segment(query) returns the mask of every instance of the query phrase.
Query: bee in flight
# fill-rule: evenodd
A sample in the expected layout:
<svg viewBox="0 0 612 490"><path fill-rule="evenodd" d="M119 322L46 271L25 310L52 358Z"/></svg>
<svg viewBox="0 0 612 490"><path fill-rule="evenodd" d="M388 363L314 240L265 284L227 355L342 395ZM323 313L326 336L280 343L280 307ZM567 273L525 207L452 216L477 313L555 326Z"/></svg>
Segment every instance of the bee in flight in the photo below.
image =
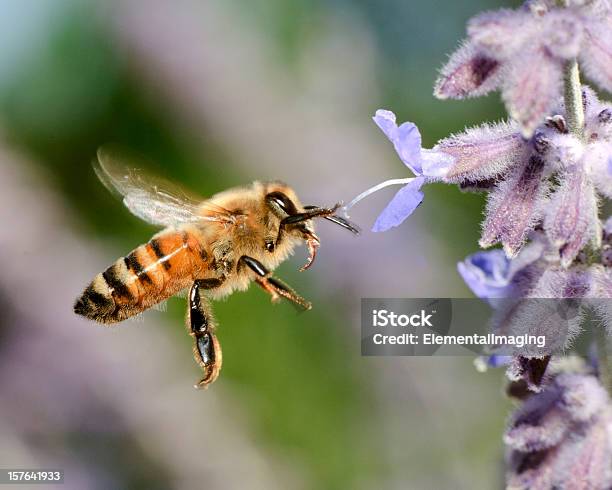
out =
<svg viewBox="0 0 612 490"><path fill-rule="evenodd" d="M221 347L215 333L216 326L211 311L210 300L223 298L236 290L246 290L253 280L270 295L273 303L283 297L302 310L309 310L312 305L271 272L290 255L298 244L306 242L309 252L308 261L301 270L309 268L314 260L320 243L313 226L313 218L325 218L356 234L360 232L354 224L334 214L340 205L329 208L302 205L292 188L280 182L255 182L249 186L229 189L204 200L192 197L169 182L150 177L138 170L125 168L107 149L100 149L94 168L101 181L112 191L122 196L124 205L135 215L147 222L165 228L141 245L96 276L76 301L74 308L75 313L105 324L115 323L136 315L188 288L187 328L194 339L193 355L205 374L196 387L205 388L218 378L222 363Z"/></svg>

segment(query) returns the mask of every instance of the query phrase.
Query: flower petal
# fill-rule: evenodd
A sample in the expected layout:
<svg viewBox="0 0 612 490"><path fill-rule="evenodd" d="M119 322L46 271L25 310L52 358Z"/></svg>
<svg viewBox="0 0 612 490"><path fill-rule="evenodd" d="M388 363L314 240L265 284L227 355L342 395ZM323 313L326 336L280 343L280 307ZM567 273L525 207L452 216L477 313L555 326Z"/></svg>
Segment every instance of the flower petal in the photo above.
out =
<svg viewBox="0 0 612 490"><path fill-rule="evenodd" d="M530 151L530 145L521 136L520 129L515 122L492 125L484 125L468 129L464 132L441 140L434 148L434 150L447 153L455 158L455 162L448 171L446 175L446 181L461 183L467 181L471 182L485 180L501 175L512 165L527 158Z"/></svg>
<svg viewBox="0 0 612 490"><path fill-rule="evenodd" d="M383 211L378 217L372 229L373 232L381 232L400 225L417 208L424 198L421 187L425 182L424 177L417 177L411 182L399 190Z"/></svg>
<svg viewBox="0 0 612 490"><path fill-rule="evenodd" d="M396 117L394 113L391 111L383 109L378 109L373 117L374 121L387 137L392 141L395 139L397 131Z"/></svg>
<svg viewBox="0 0 612 490"><path fill-rule="evenodd" d="M545 117L549 115L561 92L561 62L555 59L542 49L535 49L513 59L509 74L503 84L502 96L511 117L515 119L521 124L523 135L530 138L536 127L542 123Z"/></svg>
<svg viewBox="0 0 612 490"><path fill-rule="evenodd" d="M440 99L459 99L484 95L498 87L501 79L501 66L498 61L484 54L468 41L463 43L451 56L446 64L441 70L434 89L434 95Z"/></svg>
<svg viewBox="0 0 612 490"><path fill-rule="evenodd" d="M506 253L510 258L517 253L540 217L542 208L542 202L546 192L546 187L544 177L544 165L541 159L534 154L526 164L516 169L490 193L486 209L486 215L480 245L485 248L490 246L499 241L503 244Z"/></svg>
<svg viewBox="0 0 612 490"><path fill-rule="evenodd" d="M612 92L612 21L608 20L599 22L594 21L587 24L585 32L585 36L580 55L581 66L589 78L594 81L602 88Z"/></svg>
<svg viewBox="0 0 612 490"><path fill-rule="evenodd" d="M560 177L561 183L552 196L548 204L544 220L544 229L551 243L559 250L562 264L565 268L571 264L581 249L593 238L599 227L599 221L597 215L597 200L593 186L585 171L577 165Z"/></svg>
<svg viewBox="0 0 612 490"><path fill-rule="evenodd" d="M407 121L398 127L396 123L396 118L393 112L386 110L378 110L373 118L374 121L393 144L395 149L403 163L407 166L417 175L421 175L422 171L421 166L421 136L416 124Z"/></svg>

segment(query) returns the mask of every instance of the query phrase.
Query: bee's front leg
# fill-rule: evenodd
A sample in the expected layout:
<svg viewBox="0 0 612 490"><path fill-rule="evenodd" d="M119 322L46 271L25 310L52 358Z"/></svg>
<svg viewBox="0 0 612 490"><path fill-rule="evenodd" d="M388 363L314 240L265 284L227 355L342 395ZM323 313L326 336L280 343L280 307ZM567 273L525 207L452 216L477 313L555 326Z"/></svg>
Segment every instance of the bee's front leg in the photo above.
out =
<svg viewBox="0 0 612 490"><path fill-rule="evenodd" d="M215 325L209 300L204 294L202 290L214 287L209 280L198 280L194 282L189 294L188 325L190 330L190 334L194 339L193 353L196 361L204 371L204 377L194 386L197 388L206 388L217 379L221 369L222 363L222 352L219 342L214 333Z"/></svg>
<svg viewBox="0 0 612 490"><path fill-rule="evenodd" d="M273 301L279 297L283 297L294 303L298 307L304 310L308 310L312 307L311 303L306 300L299 295L290 287L278 278L274 277L270 271L259 261L251 257L245 255L240 258L238 262L238 270L245 265L256 274L255 281L266 291L272 296Z"/></svg>

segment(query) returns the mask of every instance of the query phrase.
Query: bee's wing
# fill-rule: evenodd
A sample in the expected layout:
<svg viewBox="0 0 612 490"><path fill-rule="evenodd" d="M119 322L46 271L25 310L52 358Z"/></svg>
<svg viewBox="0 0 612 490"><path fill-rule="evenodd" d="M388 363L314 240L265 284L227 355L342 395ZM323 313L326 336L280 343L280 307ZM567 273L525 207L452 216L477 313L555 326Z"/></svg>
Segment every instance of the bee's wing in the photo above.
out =
<svg viewBox="0 0 612 490"><path fill-rule="evenodd" d="M98 177L110 191L122 198L124 205L136 216L149 223L160 226L172 226L184 223L203 221L234 222L234 217L231 212L206 200L187 193L176 185L166 180L148 175L140 169L129 168L120 163L118 158L113 151L103 147L97 151L97 161L93 162L94 169Z"/></svg>

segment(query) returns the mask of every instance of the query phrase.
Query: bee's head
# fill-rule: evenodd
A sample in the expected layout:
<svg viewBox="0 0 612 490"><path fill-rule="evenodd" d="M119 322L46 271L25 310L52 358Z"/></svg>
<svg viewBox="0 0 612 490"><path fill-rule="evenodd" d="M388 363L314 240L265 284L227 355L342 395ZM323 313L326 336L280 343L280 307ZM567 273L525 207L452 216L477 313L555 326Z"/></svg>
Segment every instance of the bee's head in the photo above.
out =
<svg viewBox="0 0 612 490"><path fill-rule="evenodd" d="M280 219L279 232L279 241L283 231L291 235L299 237L306 241L309 249L309 260L301 270L309 268L314 261L320 241L314 230L313 219L323 217L358 235L359 230L356 226L333 213L341 206L338 204L331 208L323 208L316 206L302 206L293 190L285 184L276 182L269 185L265 198L267 206Z"/></svg>

